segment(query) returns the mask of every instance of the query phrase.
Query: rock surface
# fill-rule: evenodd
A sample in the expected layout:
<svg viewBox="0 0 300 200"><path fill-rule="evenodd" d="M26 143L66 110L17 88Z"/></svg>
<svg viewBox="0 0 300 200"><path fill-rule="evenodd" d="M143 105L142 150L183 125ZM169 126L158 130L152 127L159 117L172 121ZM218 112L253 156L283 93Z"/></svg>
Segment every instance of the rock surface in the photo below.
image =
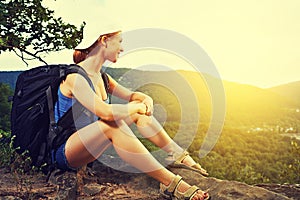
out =
<svg viewBox="0 0 300 200"><path fill-rule="evenodd" d="M92 173L85 174L80 177L75 172L67 172L63 173L56 171L52 173L49 182L45 181L46 177L40 174L34 175L17 175L4 169L0 169L0 199L74 199L81 200L85 199L89 200L94 199L108 200L115 199L127 199L134 200L136 199L161 200L165 199L159 193L159 183L146 175L138 173L127 173L120 171L114 170L105 166L98 162L95 162L92 169ZM188 182L198 186L203 190L208 190L209 193L213 200L224 200L239 199L250 200L254 199L271 200L300 199L300 187L291 187L286 185L283 189L280 185L263 184L256 186L251 186L240 182L221 180L210 177L206 178L199 174L189 170L175 168L177 169L171 169L174 173L179 174ZM82 179L84 182L78 182L78 179Z"/></svg>

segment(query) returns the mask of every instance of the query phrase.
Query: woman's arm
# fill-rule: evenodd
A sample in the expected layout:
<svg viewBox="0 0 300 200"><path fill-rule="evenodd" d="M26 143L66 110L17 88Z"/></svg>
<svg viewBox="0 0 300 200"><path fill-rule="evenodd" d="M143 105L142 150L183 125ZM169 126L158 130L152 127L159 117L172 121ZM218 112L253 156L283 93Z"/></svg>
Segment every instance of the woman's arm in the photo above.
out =
<svg viewBox="0 0 300 200"><path fill-rule="evenodd" d="M133 92L126 88L121 85L110 76L108 74L109 80L110 89L109 93L120 98L126 100L130 102L134 101L144 103L146 106L146 114L148 115L152 115L153 111L153 99L149 96L141 92Z"/></svg>
<svg viewBox="0 0 300 200"><path fill-rule="evenodd" d="M97 95L91 88L85 78L78 74L69 74L66 80L63 84L63 87L82 104L82 105L102 119L108 121L116 121L127 117L135 113L144 114L146 113L146 107L144 103L140 103L134 102L126 104L107 104L103 101L101 96Z"/></svg>
<svg viewBox="0 0 300 200"><path fill-rule="evenodd" d="M108 74L107 75L109 79L109 93L113 95L114 96L118 97L127 101L130 101L131 95L132 97L133 92L121 85Z"/></svg>
<svg viewBox="0 0 300 200"><path fill-rule="evenodd" d="M133 94L131 96L130 101L136 101L144 103L146 106L146 115L151 116L153 113L153 99L149 96L141 92L133 92Z"/></svg>

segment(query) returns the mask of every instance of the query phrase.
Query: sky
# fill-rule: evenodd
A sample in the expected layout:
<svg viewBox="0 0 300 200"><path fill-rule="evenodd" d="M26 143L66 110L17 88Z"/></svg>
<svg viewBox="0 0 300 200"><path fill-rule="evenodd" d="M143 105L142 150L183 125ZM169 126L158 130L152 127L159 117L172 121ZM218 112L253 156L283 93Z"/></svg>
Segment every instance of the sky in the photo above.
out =
<svg viewBox="0 0 300 200"><path fill-rule="evenodd" d="M98 27L105 21L114 21L122 25L123 31L129 31L146 28L150 28L170 30L185 36L202 48L214 64L221 79L265 88L300 80L300 11L300 0L213 0L132 0L44 0L43 4L50 9L55 11L55 15L61 17L64 21L78 26L84 21ZM140 66L153 64L167 66L173 69L181 69L192 70L194 66L190 62L174 52L170 52L159 49L142 49L127 54L124 46L124 54L117 63L109 66L116 67L129 67L136 68ZM28 68L17 56L7 53L0 53L1 70L23 70L42 64L37 62L31 62ZM49 63L72 63L72 51L69 50L45 55L45 60Z"/></svg>

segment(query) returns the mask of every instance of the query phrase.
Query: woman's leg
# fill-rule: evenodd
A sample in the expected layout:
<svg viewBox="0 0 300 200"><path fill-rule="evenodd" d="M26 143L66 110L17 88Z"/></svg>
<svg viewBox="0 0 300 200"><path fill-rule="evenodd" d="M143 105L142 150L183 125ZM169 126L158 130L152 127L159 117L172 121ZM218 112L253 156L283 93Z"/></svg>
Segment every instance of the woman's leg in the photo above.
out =
<svg viewBox="0 0 300 200"><path fill-rule="evenodd" d="M174 142L160 124L153 116L149 116L137 114L127 117L126 122L127 124L136 123L137 127L139 131L143 136L144 137L148 139L154 144L165 151L169 153L173 153L175 152L179 154L179 155L183 153L184 151L179 145ZM196 164L196 163L191 156L186 156L184 160L183 159L182 163L188 166L192 166Z"/></svg>
<svg viewBox="0 0 300 200"><path fill-rule="evenodd" d="M162 166L148 151L133 133L124 121L119 121L117 124L112 122L108 123L102 121L98 121L81 129L75 133L67 140L65 150L66 157L70 166L73 167L79 167L88 163L96 159L109 146L111 142L119 156L126 162L149 175L165 185L169 184L175 176L174 174ZM178 190L182 192L186 191L190 186L186 182L182 182L179 186ZM196 199L203 196L203 192L199 190L199 194L193 199Z"/></svg>
<svg viewBox="0 0 300 200"><path fill-rule="evenodd" d="M184 150L180 147L180 146L176 144L163 128L159 123L153 116L149 116L137 114L135 114L125 119L127 124L131 124L134 123L136 124L139 131L143 136L145 138L146 138L161 149L162 149L167 152L179 152Z"/></svg>

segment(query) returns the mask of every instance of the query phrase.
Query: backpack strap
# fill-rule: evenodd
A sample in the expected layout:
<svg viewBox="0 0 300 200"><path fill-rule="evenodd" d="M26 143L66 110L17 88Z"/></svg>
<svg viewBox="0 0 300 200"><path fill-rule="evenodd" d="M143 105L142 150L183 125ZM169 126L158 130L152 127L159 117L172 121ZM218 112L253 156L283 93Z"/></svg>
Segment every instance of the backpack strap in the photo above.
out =
<svg viewBox="0 0 300 200"><path fill-rule="evenodd" d="M108 94L109 88L110 90L109 82L109 78L107 74L103 71L101 69L100 74L101 72L101 76L103 80L106 91Z"/></svg>
<svg viewBox="0 0 300 200"><path fill-rule="evenodd" d="M78 73L84 77L87 81L92 89L95 91L92 81L91 81L86 72L83 68L75 64L71 64L67 69L61 68L60 71L60 77L64 77L64 80L67 76L68 75L74 73ZM50 125L55 125L56 124L54 114L54 109L53 105L54 105L51 86L50 85L46 91L48 104L49 111ZM84 110L78 108L83 107L83 106L76 104L81 104L77 101L76 101L73 106L75 106L76 110L80 110L82 111ZM75 119L78 118L80 113L78 113L78 117L76 114L74 117Z"/></svg>
<svg viewBox="0 0 300 200"><path fill-rule="evenodd" d="M94 90L94 86L93 86L92 82L88 76L87 72L81 67L78 65L74 64L70 64L67 70L66 71L64 76L66 77L68 75L72 73L78 73L84 77L88 82L91 88Z"/></svg>
<svg viewBox="0 0 300 200"><path fill-rule="evenodd" d="M67 114L71 112L70 110L72 110L72 116L75 121L81 114L83 112L88 116L89 116L92 123L94 120L93 114L83 106L82 105L82 104L77 101L76 101L68 111L61 117L67 116L68 118L70 114ZM69 74L73 73L77 73L81 75L88 81L89 85L95 93L95 89L93 84L91 80L88 76L87 72L81 67L75 64L71 64L66 74L66 76Z"/></svg>
<svg viewBox="0 0 300 200"><path fill-rule="evenodd" d="M51 86L49 86L46 91L47 97L48 106L49 112L50 124L56 123L55 122L54 114L53 99Z"/></svg>
<svg viewBox="0 0 300 200"><path fill-rule="evenodd" d="M94 121L94 117L92 112L88 110L77 101L74 104L64 115L68 116L71 114L67 114L71 111L68 111L72 109L72 115L75 120L80 116L83 111L87 116L89 116L92 123ZM81 67L75 64L71 64L68 71L66 75L73 73L78 73L84 77L88 82L91 88L95 91L95 89L92 82L88 76L87 72ZM107 74L102 70L100 72L103 80L106 92L108 93L109 89L109 78ZM63 115L62 118L64 117Z"/></svg>

